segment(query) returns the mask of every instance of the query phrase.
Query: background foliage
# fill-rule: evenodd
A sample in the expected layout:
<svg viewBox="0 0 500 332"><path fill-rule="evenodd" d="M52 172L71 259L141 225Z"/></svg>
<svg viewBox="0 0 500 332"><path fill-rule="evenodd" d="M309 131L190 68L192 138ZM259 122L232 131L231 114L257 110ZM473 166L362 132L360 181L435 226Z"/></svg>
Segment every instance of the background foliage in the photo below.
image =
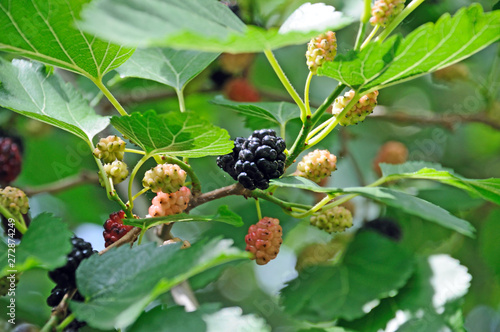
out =
<svg viewBox="0 0 500 332"><path fill-rule="evenodd" d="M253 201L231 196L199 206L192 214L206 216L221 222L178 222L174 234L195 244L189 254L172 247L139 246L128 253L125 265L120 261L124 247L86 261L78 272L88 303L71 305L77 316L90 322L85 332L128 327L126 331L176 331L178 325L189 331L386 331L497 331L500 312L500 264L498 238L500 230L499 183L473 179L500 178L500 90L498 30L499 11L477 19L481 9L468 0L425 1L396 31L406 38L392 37L381 46L374 43L358 54L350 52L358 29L347 17L331 27L336 31L340 56L336 62L325 66L311 84L311 104L317 108L336 86L334 78L368 92L387 84L379 96L379 111L357 126L337 129L314 147L328 149L339 157L338 168L325 187L335 191L351 186L350 193L364 192L374 200L356 197L355 226L348 233L332 236L311 227L306 219L300 220L288 216L278 207L264 200L261 204L264 215L281 219L285 242L277 259L263 268L246 259L244 236L258 218ZM307 1L239 1L243 21L260 26L247 28L223 10L221 14L202 7L195 13L186 10L200 1L185 1L177 16L167 15L178 1L151 1L151 9L165 3L154 21L146 8L140 13L132 11L134 1L93 1L80 14L80 7L89 1L45 1L45 7L35 6L41 1L22 1L23 9L13 15L32 18L15 28L5 13L9 1L1 1L0 26L8 27L0 35L0 121L2 128L15 129L25 143L22 173L14 185L34 193L30 200L33 223L25 237L50 238L53 243L68 243L69 229L92 243L97 250L103 249L102 224L119 207L108 200L98 183L85 183L60 192L44 193L45 185L86 172L98 172L88 146L109 122L146 151L155 154L175 151L176 156L189 157L205 192L234 183L215 163L215 156L231 151L229 137L248 136L254 128L287 126L286 141L292 142L300 130L299 109L291 101L263 54L259 52L245 75L261 96L262 102L251 105L231 101L210 76L220 69L219 54L225 51L259 51L271 47L293 86L302 87L308 74L304 54L310 34L292 32L284 36L265 28L278 27L291 12ZM19 266L25 270L17 289L17 319L41 326L50 318L50 308L44 303L53 285L44 270L59 266L70 248L63 246L29 248L18 247ZM444 83L424 72L445 61L460 61L470 48L461 49L454 57L421 56L416 53L433 54L425 46L434 41L432 31L413 30L425 23L439 21L445 26L464 19L463 29L452 30L474 46L469 34L497 17L497 22L480 37L496 43L462 62L468 72L467 79ZM359 188L377 179L371 165L379 147L388 140L400 141L409 148L409 160L425 162L401 169L383 168L389 188ZM397 243L379 234L360 229L365 222L383 214L397 221L403 238ZM299 267L301 256L314 245L327 254L347 246L338 265ZM202 307L189 314L176 305L169 290L187 278ZM390 69L369 81L348 74L358 70L364 55ZM300 189L288 190L286 180L278 180L285 189L280 194L282 199L313 204L315 195ZM121 119L96 86L104 83L133 117ZM323 1L357 20L362 9L362 1ZM152 192L135 202L137 214L146 215ZM412 54L416 59L412 70L402 76L400 65L408 60L404 54ZM187 113L179 114L178 94L184 94ZM17 59L25 56L72 72ZM56 22L51 7L70 13ZM477 1L488 13L497 1ZM0 298L0 322L5 318L6 298ZM14 99L27 87L39 93ZM184 134L197 138L176 144L175 138ZM174 61L169 70L159 70L167 59ZM401 193L389 198L392 189L409 192L416 197ZM123 10L120 20L113 16L117 5ZM131 166L140 158L131 154L126 161ZM228 43L215 43L212 38L229 37ZM197 126L184 128L186 118L191 118ZM111 125L100 136L118 133ZM407 176L424 166L435 169ZM119 295L125 299L118 307L112 299ZM445 13L458 13L458 17L439 19ZM61 129L50 127L33 119L54 123ZM48 34L33 28L46 25ZM198 32L211 25L210 35ZM443 209L429 208L424 199ZM95 288L104 279L106 290ZM167 45L190 49L173 51ZM153 47L134 51L131 46ZM366 66L366 70L381 71L375 66ZM140 126L146 118L148 131ZM154 166L149 159L143 169ZM89 307L100 314L90 316ZM394 51L389 61L385 53ZM126 191L125 183L116 188ZM152 273L147 266L158 267Z"/></svg>

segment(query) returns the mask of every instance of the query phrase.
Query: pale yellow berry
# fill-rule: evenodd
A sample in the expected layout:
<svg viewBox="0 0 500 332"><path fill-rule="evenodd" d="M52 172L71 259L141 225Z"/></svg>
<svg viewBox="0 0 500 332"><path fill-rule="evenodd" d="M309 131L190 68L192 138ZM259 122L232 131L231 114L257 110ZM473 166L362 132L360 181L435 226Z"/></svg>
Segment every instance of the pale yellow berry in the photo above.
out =
<svg viewBox="0 0 500 332"><path fill-rule="evenodd" d="M337 44L335 32L329 31L312 39L308 44L308 49L306 53L306 63L308 67L312 74L316 74L318 68L322 66L325 62L329 61L333 61L336 55L337 49Z"/></svg>
<svg viewBox="0 0 500 332"><path fill-rule="evenodd" d="M114 135L112 135L105 138L101 138L93 152L94 156L100 159L105 163L111 163L116 160L123 160L125 149L126 143L122 139Z"/></svg>

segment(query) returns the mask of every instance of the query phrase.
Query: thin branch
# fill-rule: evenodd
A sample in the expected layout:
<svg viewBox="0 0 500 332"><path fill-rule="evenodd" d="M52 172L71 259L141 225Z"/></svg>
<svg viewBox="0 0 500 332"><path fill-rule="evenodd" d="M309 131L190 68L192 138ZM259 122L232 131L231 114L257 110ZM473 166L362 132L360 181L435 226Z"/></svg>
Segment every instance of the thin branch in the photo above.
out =
<svg viewBox="0 0 500 332"><path fill-rule="evenodd" d="M188 213L192 209L207 202L228 196L235 195L242 195L246 190L241 184L237 183L232 185L217 189L207 193L202 194L192 199L184 213Z"/></svg>
<svg viewBox="0 0 500 332"><path fill-rule="evenodd" d="M48 332L53 331L54 328L63 320L66 315L69 301L71 300L77 291L77 289L72 289L66 293L61 301L53 310L51 316L49 320L42 329L41 332Z"/></svg>
<svg viewBox="0 0 500 332"><path fill-rule="evenodd" d="M430 125L436 125L443 126L450 130L453 130L454 125L458 123L482 123L500 131L500 122L494 120L485 116L483 112L480 113L469 115L452 114L425 116L415 116L403 113L375 114L369 116L370 119L376 119L407 124Z"/></svg>
<svg viewBox="0 0 500 332"><path fill-rule="evenodd" d="M32 187L25 188L24 192L25 192L27 196L32 196L41 193L50 193L54 194L71 188L82 184L91 183L98 183L99 177L95 172L84 170L78 174L74 176L68 177L52 183L46 184L40 186Z"/></svg>
<svg viewBox="0 0 500 332"><path fill-rule="evenodd" d="M105 253L109 250L114 247L118 247L124 244L134 242L138 235L141 233L142 229L138 227L135 227L131 230L124 236L114 243L99 252L99 256Z"/></svg>

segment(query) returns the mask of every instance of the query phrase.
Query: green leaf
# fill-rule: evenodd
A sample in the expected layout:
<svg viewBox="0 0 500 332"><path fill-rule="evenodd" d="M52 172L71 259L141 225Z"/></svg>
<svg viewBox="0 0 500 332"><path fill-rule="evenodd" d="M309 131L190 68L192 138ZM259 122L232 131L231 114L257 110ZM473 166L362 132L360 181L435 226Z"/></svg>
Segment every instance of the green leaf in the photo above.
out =
<svg viewBox="0 0 500 332"><path fill-rule="evenodd" d="M258 102L254 103L240 102L236 102L226 99L222 96L216 96L211 102L214 104L226 107L246 116L259 118L279 126L287 124L290 120L300 117L300 110L296 104L285 102Z"/></svg>
<svg viewBox="0 0 500 332"><path fill-rule="evenodd" d="M44 66L38 63L21 60L14 60L10 63L0 59L0 106L10 109L25 116L50 124L67 131L81 138L90 144L94 136L108 126L109 118L97 115L88 103L72 85L63 81L60 76L48 74Z"/></svg>
<svg viewBox="0 0 500 332"><path fill-rule="evenodd" d="M242 309L238 307L223 308L217 311L215 309L219 306L212 304L204 304L194 312L187 313L183 307L175 307L164 309L157 307L145 313L136 321L132 327L127 329L127 331L134 332L152 331L157 332L175 332L179 331L202 332L271 332L270 328L263 319L252 315L243 315Z"/></svg>
<svg viewBox="0 0 500 332"><path fill-rule="evenodd" d="M207 216L203 216L188 214L183 213L175 215L161 217L138 219L123 219L124 224L144 228L144 227L148 228L165 223L176 222L221 222L235 226L240 227L244 225L242 218L238 214L231 212L226 204L220 207L215 215Z"/></svg>
<svg viewBox="0 0 500 332"><path fill-rule="evenodd" d="M404 313L404 317L408 320L418 317L424 321L439 316L443 313L443 308L446 304L461 298L467 291L469 283L470 277L465 267L460 265L458 261L446 255L436 255L429 257L418 257L416 265L416 271L405 286L399 290L396 296L383 299L380 304L364 316L351 322L341 321L339 325L358 331L369 332L375 332L386 329L388 322L396 318L397 312ZM453 285L453 291L447 289L447 285ZM399 321L402 326L403 322Z"/></svg>
<svg viewBox="0 0 500 332"><path fill-rule="evenodd" d="M95 80L100 80L105 74L121 65L133 53L133 49L123 47L100 40L95 36L82 32L77 21L80 10L89 0L70 1L64 0L17 0L15 1L3 1L0 5L0 25L2 29L0 36L0 50L16 53L20 55L81 74Z"/></svg>
<svg viewBox="0 0 500 332"><path fill-rule="evenodd" d="M351 320L365 315L364 309L369 303L389 296L391 292L400 288L405 284L413 271L413 257L405 250L392 241L375 233L367 231L357 234L353 241L349 246L341 263L334 267L314 266L303 270L297 279L292 280L282 291L282 298L286 312L298 319L309 320L314 322L329 321L340 318Z"/></svg>
<svg viewBox="0 0 500 332"><path fill-rule="evenodd" d="M152 80L172 87L179 91L183 89L185 85L195 77L213 61L217 58L218 53L207 53L192 51L179 51L168 48L151 48L149 49L138 49L126 63L117 70L122 77L137 77Z"/></svg>
<svg viewBox="0 0 500 332"><path fill-rule="evenodd" d="M438 206L414 196L398 191L385 188L380 188L360 187L358 188L348 188L344 189L344 193L357 193L374 200L401 210L409 214L417 216L429 221L434 222L446 228L452 229L457 232L470 237L474 237L475 228L468 222L452 215L447 211Z"/></svg>
<svg viewBox="0 0 500 332"><path fill-rule="evenodd" d="M233 53L250 52L258 52L268 49L275 49L290 45L303 44L323 31L290 32L281 34L276 28L268 30L255 26L245 26L227 7L214 0L195 0L183 1L181 5L177 0L151 0L146 4L136 5L134 0L102 0L93 2L82 14L84 21L82 25L86 30L108 40L127 45L152 46L161 46L174 48L212 52L229 52ZM332 21L328 28L332 30L337 30L351 23L352 19L342 15L339 19Z"/></svg>
<svg viewBox="0 0 500 332"><path fill-rule="evenodd" d="M157 115L155 111L148 111L142 114L133 112L130 116L114 117L110 120L113 126L132 141L150 154L158 154L163 153L182 157L197 158L212 155L220 155L230 153L234 145L229 139L229 135L227 131L213 125L196 114L191 112L182 113L176 112L171 112Z"/></svg>
<svg viewBox="0 0 500 332"><path fill-rule="evenodd" d="M243 315L243 310L238 307L231 307L227 308L224 308L217 312L203 315L203 318L207 324L207 328L206 332L270 332L271 328L266 323L263 319L252 314Z"/></svg>
<svg viewBox="0 0 500 332"><path fill-rule="evenodd" d="M168 38L164 44L174 48L200 50L208 52L227 52L234 53L257 52L278 49L287 46L304 44L324 31L312 31L300 32L296 31L285 33L279 33L278 28L273 28L266 30L260 27L248 25L244 35L233 33L225 40L207 37L193 32L185 32L179 35ZM350 18L343 17L342 19L335 22L330 26L329 30L339 30L353 22ZM191 40L196 40L195 44Z"/></svg>
<svg viewBox="0 0 500 332"><path fill-rule="evenodd" d="M230 246L233 241L216 239L209 242L205 241L199 241L189 248L184 250L180 250L180 244L174 244L157 247L153 242L132 248L125 246L112 250L101 256L95 255L82 262L76 273L78 289L86 299L85 303L71 302L70 308L78 319L86 321L90 326L101 329L123 328L133 323L151 301L181 282L193 276L210 268L232 261L247 258L248 254Z"/></svg>
<svg viewBox="0 0 500 332"><path fill-rule="evenodd" d="M405 178L418 179L425 179L437 181L459 188L468 192L479 196L486 200L493 202L500 205L500 179L495 178L485 179L467 179L455 173L450 169L444 168L440 165L435 163L419 162L408 162L400 165L380 164L383 174L388 181Z"/></svg>
<svg viewBox="0 0 500 332"><path fill-rule="evenodd" d="M480 5L474 4L469 7L460 9L453 18L448 14L443 15L436 23L428 23L415 30L404 39L399 36L395 36L381 44L373 43L360 52L351 52L345 55L338 55L334 62L326 63L318 69L318 74L328 76L341 81L355 89L365 93L403 82L445 67L462 60L485 48L500 39L500 11L485 13Z"/></svg>
<svg viewBox="0 0 500 332"><path fill-rule="evenodd" d="M157 332L175 332L179 331L202 332L206 331L206 325L199 312L200 311L190 312L186 312L184 307L174 307L166 309L162 309L161 307L156 307L151 310L141 315L139 318L127 331L132 332L154 331Z"/></svg>
<svg viewBox="0 0 500 332"><path fill-rule="evenodd" d="M66 255L72 250L71 242L72 232L69 231L67 224L63 223L61 219L47 213L43 213L35 217L32 221L26 233L24 234L20 245L16 248L15 257L16 264L15 269L19 272L26 271L35 268L42 268L48 270L52 270L65 264L66 262ZM8 266L2 266L2 270L4 276Z"/></svg>
<svg viewBox="0 0 500 332"><path fill-rule="evenodd" d="M196 45L199 38L205 38L209 37L225 39L231 34L242 34L245 30L245 25L227 6L215 0L186 0L181 2L176 0L151 0L147 2L138 2L134 0L99 0L93 2L83 10L81 26L89 32L97 34L107 40L114 41L128 45L151 45L172 47L166 42L168 36L177 35L183 31L191 31L197 34L196 38L191 40L192 44Z"/></svg>
<svg viewBox="0 0 500 332"><path fill-rule="evenodd" d="M287 177L277 180L272 180L272 184L276 186L303 189L316 192L331 193L358 194L387 205L401 210L407 213L438 224L444 227L451 229L467 236L473 237L475 230L469 222L451 215L449 212L436 205L414 196L403 192L381 187L354 187L339 189L341 188L324 188L319 186L313 182L303 178L297 177Z"/></svg>

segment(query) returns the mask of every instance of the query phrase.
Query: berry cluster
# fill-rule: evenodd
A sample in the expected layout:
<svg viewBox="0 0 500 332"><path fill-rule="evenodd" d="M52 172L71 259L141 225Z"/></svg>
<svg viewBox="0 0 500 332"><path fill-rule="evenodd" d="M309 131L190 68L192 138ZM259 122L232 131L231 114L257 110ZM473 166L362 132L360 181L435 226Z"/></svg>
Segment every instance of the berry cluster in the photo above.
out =
<svg viewBox="0 0 500 332"><path fill-rule="evenodd" d="M372 8L372 15L370 19L370 23L375 26L375 25L379 25L385 28L404 8L405 0L376 0Z"/></svg>
<svg viewBox="0 0 500 332"><path fill-rule="evenodd" d="M185 187L181 187L178 191L169 194L161 191L152 199L152 204L149 208L149 215L152 217L167 216L181 213L183 211L187 208L191 195L189 188Z"/></svg>
<svg viewBox="0 0 500 332"><path fill-rule="evenodd" d="M101 138L93 152L94 156L100 159L105 163L111 163L116 160L122 161L124 156L126 143L122 139L115 135L111 135L105 138Z"/></svg>
<svg viewBox="0 0 500 332"><path fill-rule="evenodd" d="M62 300L66 293L76 288L76 278L75 274L76 270L82 261L97 252L92 250L91 244L78 237L74 236L71 238L72 250L67 256L67 260L66 265L49 272L49 276L57 285L52 289L51 293L47 299L47 304L52 307L57 306ZM79 328L85 326L86 324L75 319L64 331L78 331ZM84 299L82 295L77 291L71 300L78 301L83 301ZM69 309L67 314L70 314Z"/></svg>
<svg viewBox="0 0 500 332"><path fill-rule="evenodd" d="M336 170L336 163L337 159L335 155L331 154L328 150L321 150L317 149L309 153L298 163L297 168L296 175L303 177L318 183L323 179L331 175L332 172Z"/></svg>
<svg viewBox="0 0 500 332"><path fill-rule="evenodd" d="M308 67L312 74L316 74L318 68L322 66L325 62L329 61L333 61L336 55L337 51L337 44L335 32L330 31L321 34L313 39L308 43L308 49L306 53L306 63Z"/></svg>
<svg viewBox="0 0 500 332"><path fill-rule="evenodd" d="M274 218L265 217L255 224L250 226L248 233L245 237L245 241L247 245L245 250L252 253L253 255L252 259L255 259L257 264L264 265L277 257L281 245L283 241L282 238L282 228L279 224L279 220Z"/></svg>
<svg viewBox="0 0 500 332"><path fill-rule="evenodd" d="M382 145L377 154L373 162L373 168L377 175L381 177L382 173L379 163L396 164L401 164L406 162L408 157L408 150L406 146L402 143L395 141L389 141Z"/></svg>
<svg viewBox="0 0 500 332"><path fill-rule="evenodd" d="M29 206L28 198L24 192L17 188L8 186L0 190L0 205L2 206L14 214L19 214L17 213L25 214L28 212Z"/></svg>
<svg viewBox="0 0 500 332"><path fill-rule="evenodd" d="M129 173L127 167L127 166L124 162L119 160L116 160L111 163L110 163L103 165L103 168L106 173L108 178L112 180L114 184L117 184L122 182L127 178ZM102 182L101 177L100 180L102 187L106 186Z"/></svg>
<svg viewBox="0 0 500 332"><path fill-rule="evenodd" d="M12 137L0 137L0 183L4 185L8 184L15 180L21 171L22 161L22 146L20 140L16 138Z"/></svg>
<svg viewBox="0 0 500 332"><path fill-rule="evenodd" d="M67 261L65 265L54 270L49 272L49 276L58 286L63 287L76 287L76 281L75 274L76 270L81 262L85 259L91 256L94 252L92 248L91 244L78 237L74 236L71 238L72 250L67 256Z"/></svg>
<svg viewBox="0 0 500 332"><path fill-rule="evenodd" d="M173 164L160 164L145 173L142 183L145 188L151 189L151 191L156 192L173 193L179 190L184 184L186 179L187 173L183 170L177 165Z"/></svg>
<svg viewBox="0 0 500 332"><path fill-rule="evenodd" d="M252 135L246 139L239 137L235 139L235 144L232 153L217 157L217 165L242 184L246 188L252 190L256 188L263 189L268 189L270 179L278 178L284 173L286 156L284 152L286 145L284 141L281 137L277 137L275 131L271 129L255 130Z"/></svg>
<svg viewBox="0 0 500 332"><path fill-rule="evenodd" d="M363 121L374 109L377 104L378 91L374 91L360 98L356 104L347 112L343 118L339 119L339 124L343 126L353 125ZM343 97L338 97L334 102L332 110L332 114L338 116L352 99L356 93L352 90L346 92Z"/></svg>
<svg viewBox="0 0 500 332"><path fill-rule="evenodd" d="M123 224L123 220L125 217L124 211L121 211L110 214L109 219L105 220L104 227L103 235L105 242L105 247L107 247L114 243L127 234L133 227L133 226Z"/></svg>
<svg viewBox="0 0 500 332"><path fill-rule="evenodd" d="M311 216L310 220L310 224L324 230L329 233L346 231L345 230L353 225L353 220L352 215L350 211L344 207L340 206L336 206L330 209Z"/></svg>

